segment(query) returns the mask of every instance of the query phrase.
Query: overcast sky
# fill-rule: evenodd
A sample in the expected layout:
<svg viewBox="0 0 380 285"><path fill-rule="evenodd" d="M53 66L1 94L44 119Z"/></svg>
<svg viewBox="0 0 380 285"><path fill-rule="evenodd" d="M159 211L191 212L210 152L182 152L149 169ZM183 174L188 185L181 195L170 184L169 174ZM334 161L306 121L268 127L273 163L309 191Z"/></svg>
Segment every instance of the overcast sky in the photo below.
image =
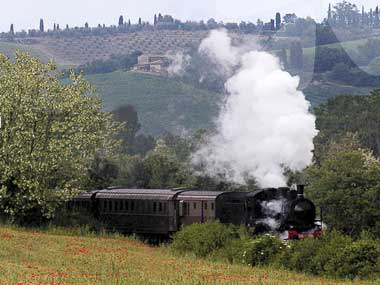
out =
<svg viewBox="0 0 380 285"><path fill-rule="evenodd" d="M152 21L154 13L170 14L182 20L196 20L214 18L219 21L235 21L242 20L255 22L259 18L266 21L273 17L278 10L282 14L294 12L299 16L310 16L319 20L325 16L329 2L337 2L326 0L278 0L274 1L256 0L57 0L17 0L9 1L1 0L0 19L0 31L8 31L11 23L15 25L17 31L24 29L35 28L39 27L39 18L45 19L45 28L51 28L54 22L63 27L67 24L71 26L83 26L86 21L92 26L97 26L98 23L109 25L117 23L119 15L123 15L125 19L130 18L132 22L136 22L138 17L142 17L143 21ZM373 7L380 3L374 0L356 0L352 2L360 6Z"/></svg>

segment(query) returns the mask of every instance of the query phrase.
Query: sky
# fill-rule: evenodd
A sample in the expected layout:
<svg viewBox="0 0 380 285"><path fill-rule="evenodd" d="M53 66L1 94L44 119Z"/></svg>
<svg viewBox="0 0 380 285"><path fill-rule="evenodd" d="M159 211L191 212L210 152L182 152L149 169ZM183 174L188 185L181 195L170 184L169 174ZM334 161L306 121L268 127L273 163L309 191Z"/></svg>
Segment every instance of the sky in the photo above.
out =
<svg viewBox="0 0 380 285"><path fill-rule="evenodd" d="M274 16L277 11L283 14L294 12L299 16L310 16L318 20L324 19L329 3L337 1L321 0L278 0L274 1L256 0L66 0L62 1L44 0L17 0L9 1L1 0L0 19L0 31L8 31L12 22L15 26L16 31L39 27L39 19L43 18L45 22L45 28L52 28L54 22L63 27L67 24L72 27L77 26L83 26L86 21L91 26L96 26L100 23L108 25L116 24L119 16L123 15L125 19L130 19L134 24L140 16L143 21L152 22L155 13L169 14L181 20L206 20L212 17L218 21L238 21L242 20L256 22L258 18L267 21ZM380 3L375 0L351 0L359 6L374 7Z"/></svg>

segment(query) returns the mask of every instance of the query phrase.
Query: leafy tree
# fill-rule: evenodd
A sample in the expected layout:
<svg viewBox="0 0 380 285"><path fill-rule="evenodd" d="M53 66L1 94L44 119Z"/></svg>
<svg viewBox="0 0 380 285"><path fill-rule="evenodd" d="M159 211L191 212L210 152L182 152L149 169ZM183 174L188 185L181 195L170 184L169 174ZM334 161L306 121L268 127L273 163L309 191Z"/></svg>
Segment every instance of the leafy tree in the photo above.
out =
<svg viewBox="0 0 380 285"><path fill-rule="evenodd" d="M316 47L315 54L315 62L314 71L318 73L322 73L327 71L331 71L334 67L335 65L339 63L343 63L350 67L355 67L355 64L350 57L345 51L343 48Z"/></svg>
<svg viewBox="0 0 380 285"><path fill-rule="evenodd" d="M44 30L44 23L43 19L40 19L40 27L39 28L40 32L42 32L43 34Z"/></svg>
<svg viewBox="0 0 380 285"><path fill-rule="evenodd" d="M176 156L169 147L165 144L164 140L158 140L155 149L150 153L147 156L144 160L144 167L146 172L149 176L148 188L172 188L186 186L184 187L189 187L193 184L192 178L186 167L181 163L178 160Z"/></svg>
<svg viewBox="0 0 380 285"><path fill-rule="evenodd" d="M334 7L333 13L335 20L336 18L336 24L341 27L349 26L358 24L361 21L357 20L360 19L360 14L358 9L356 5L345 1L341 1L343 2L337 3Z"/></svg>
<svg viewBox="0 0 380 285"><path fill-rule="evenodd" d="M287 24L291 24L295 23L295 22L297 18L296 14L292 13L288 13L290 14L286 14L283 18L284 23Z"/></svg>
<svg viewBox="0 0 380 285"><path fill-rule="evenodd" d="M4 56L0 55L0 111L2 122L2 126L0 130L0 191L1 199L0 208L5 215L12 220L22 222L39 222L46 218L50 218L61 201L68 199L78 191L84 189L88 183L88 171L95 156L99 155L104 157L112 155L118 145L115 136L119 127L111 119L111 115L101 112L101 104L99 100L90 96L92 89L82 76L71 75L71 83L67 85L62 85L57 75L56 67L53 63L45 64L35 58L31 58L28 54L16 52L14 62Z"/></svg>
<svg viewBox="0 0 380 285"><path fill-rule="evenodd" d="M327 145L334 140L338 140L348 133L356 133L358 137L361 147L369 149L375 153L375 155L379 154L380 148L380 90L373 90L369 96L340 96L330 99L327 103L322 105L315 110L315 113L317 117L316 123L317 127L320 131L317 138L323 138L324 144Z"/></svg>
<svg viewBox="0 0 380 285"><path fill-rule="evenodd" d="M334 155L330 155L320 166L315 165L308 170L308 174L310 179L310 185L308 188L308 196L324 209L324 221L330 227L354 236L358 236L364 229L377 235L380 234L380 210L378 206L378 202L380 198L380 160L372 156L370 152L362 150L341 151Z"/></svg>

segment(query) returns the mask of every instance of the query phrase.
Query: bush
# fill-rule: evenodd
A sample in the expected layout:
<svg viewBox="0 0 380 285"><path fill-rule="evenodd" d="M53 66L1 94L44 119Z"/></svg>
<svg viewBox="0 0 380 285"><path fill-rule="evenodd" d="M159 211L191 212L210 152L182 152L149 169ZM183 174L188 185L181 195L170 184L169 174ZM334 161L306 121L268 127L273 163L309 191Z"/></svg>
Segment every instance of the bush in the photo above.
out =
<svg viewBox="0 0 380 285"><path fill-rule="evenodd" d="M292 242L287 249L277 261L285 268L315 275L321 275L338 278L368 278L380 273L380 243L369 238L363 238L353 241L349 236L341 234L337 232L332 232L319 239L308 239Z"/></svg>
<svg viewBox="0 0 380 285"><path fill-rule="evenodd" d="M266 265L272 263L281 251L285 249L285 244L276 237L268 234L257 237L253 239L248 232L245 227L226 226L217 222L211 222L203 224L194 224L186 227L175 235L173 240L172 247L175 251L183 253L193 253L197 256L202 257L208 257L214 259L227 261L231 263L245 264L254 266L257 265Z"/></svg>
<svg viewBox="0 0 380 285"><path fill-rule="evenodd" d="M173 242L171 246L175 251L182 253L193 253L199 257L205 257L211 255L215 251L224 247L230 242L234 239L238 238L239 236L235 227L227 226L222 224L218 222L207 222L209 223L200 224L196 223L185 227L174 235Z"/></svg>
<svg viewBox="0 0 380 285"><path fill-rule="evenodd" d="M233 240L226 246L227 247L219 252L224 252L224 256L229 262L234 263L244 264L253 266L260 265L268 265L274 262L280 253L285 250L286 246L284 243L275 236L268 234L264 234L266 235L259 236L253 239L250 237L245 236L245 237Z"/></svg>

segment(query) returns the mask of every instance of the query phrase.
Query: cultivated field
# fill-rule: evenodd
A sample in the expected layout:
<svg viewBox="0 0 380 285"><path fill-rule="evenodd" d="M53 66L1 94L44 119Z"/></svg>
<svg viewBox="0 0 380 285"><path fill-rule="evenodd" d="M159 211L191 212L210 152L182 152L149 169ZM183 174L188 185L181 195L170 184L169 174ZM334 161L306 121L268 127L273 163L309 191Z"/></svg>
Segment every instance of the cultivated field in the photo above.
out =
<svg viewBox="0 0 380 285"><path fill-rule="evenodd" d="M137 241L118 236L68 236L65 230L46 233L14 229L2 226L0 230L0 284L8 285L13 284L142 284L279 284L284 285L307 284L355 284L350 282L341 282L320 278L307 277L307 276L269 268L253 268L246 266L234 266L223 263L217 263L186 257L174 257L167 248L154 248ZM357 284L371 284L364 282L358 282Z"/></svg>

